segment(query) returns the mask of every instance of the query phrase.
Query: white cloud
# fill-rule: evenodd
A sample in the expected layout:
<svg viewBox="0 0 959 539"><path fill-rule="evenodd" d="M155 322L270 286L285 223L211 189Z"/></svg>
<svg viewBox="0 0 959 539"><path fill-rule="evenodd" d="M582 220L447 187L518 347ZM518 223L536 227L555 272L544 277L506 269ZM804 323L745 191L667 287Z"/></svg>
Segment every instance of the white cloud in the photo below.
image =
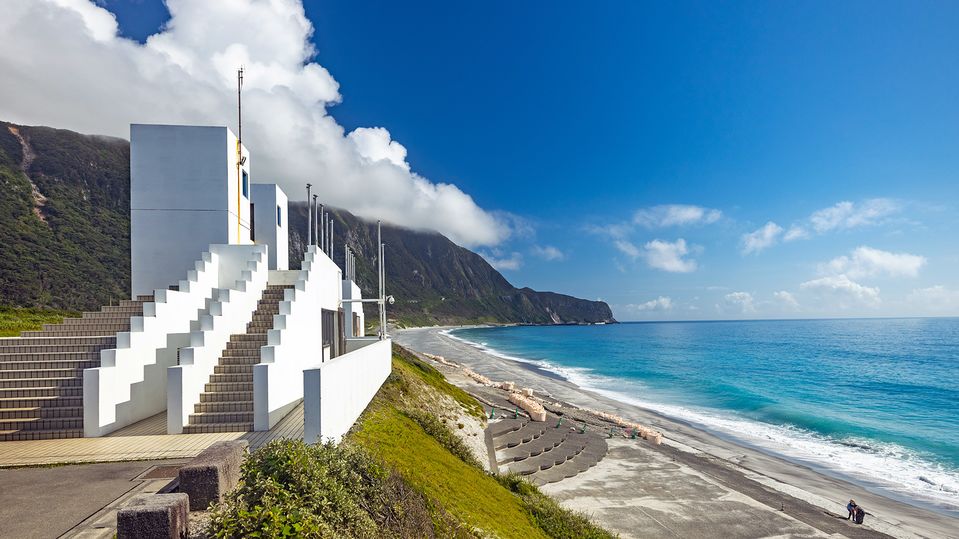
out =
<svg viewBox="0 0 959 539"><path fill-rule="evenodd" d="M834 230L854 228L878 224L888 217L901 211L901 205L890 199L882 198L866 199L858 204L848 201L842 201L830 207L821 209L813 213L810 217L810 223L817 232L822 233Z"/></svg>
<svg viewBox="0 0 959 539"><path fill-rule="evenodd" d="M799 308L799 303L793 294L787 291L784 290L780 291L774 292L773 297L781 303L786 307L794 310Z"/></svg>
<svg viewBox="0 0 959 539"><path fill-rule="evenodd" d="M613 241L614 245L619 251L633 259L638 258L641 254L639 249L636 245L629 241L624 239L617 239Z"/></svg>
<svg viewBox="0 0 959 539"><path fill-rule="evenodd" d="M907 302L919 309L925 312L929 312L939 314L959 314L959 290L948 289L941 285L937 285L931 287L916 289L909 293L906 298Z"/></svg>
<svg viewBox="0 0 959 539"><path fill-rule="evenodd" d="M545 246L535 245L532 249L532 253L536 256L549 261L560 261L565 259L566 255L560 250L554 246L546 245Z"/></svg>
<svg viewBox="0 0 959 539"><path fill-rule="evenodd" d="M755 312L754 300L751 294L747 292L732 292L724 296L724 299L727 304L737 307L742 313L750 313Z"/></svg>
<svg viewBox="0 0 959 539"><path fill-rule="evenodd" d="M494 268L500 271L517 270L521 268L523 264L523 258L520 252L512 252L508 254L496 249L490 253L480 252L479 254Z"/></svg>
<svg viewBox="0 0 959 539"><path fill-rule="evenodd" d="M770 220L762 227L752 232L743 235L741 239L742 247L743 254L757 253L775 244L778 240L784 229Z"/></svg>
<svg viewBox="0 0 959 539"><path fill-rule="evenodd" d="M0 65L5 77L0 89L0 118L17 123L54 126L90 133L128 137L130 123L235 125L235 68L244 64L244 141L250 149L254 181L279 183L292 199L303 199L305 182L311 182L323 203L345 208L365 218L375 218L413 228L437 230L465 246L496 245L511 235L509 222L479 207L472 198L454 185L430 180L410 171L405 148L383 127L359 128L348 134L326 111L340 100L339 84L326 69L313 61L312 27L299 0L209 2L193 0L167 0L171 18L162 30L141 44L118 36L114 14L88 0L36 0L27 2L5 2L0 23Z"/></svg>
<svg viewBox="0 0 959 539"><path fill-rule="evenodd" d="M804 227L797 225L793 225L786 232L783 236L783 241L789 242L801 239L805 239L809 238L810 234Z"/></svg>
<svg viewBox="0 0 959 539"><path fill-rule="evenodd" d="M684 258L689 252L689 250L684 239L680 238L674 242L669 242L656 239L646 243L644 246L644 251L643 255L648 265L653 268L669 272L687 273L695 271L697 267L696 261Z"/></svg>
<svg viewBox="0 0 959 539"><path fill-rule="evenodd" d="M832 299L836 301L836 306L843 309L856 305L877 306L881 303L880 292L879 288L864 286L852 280L846 275L828 276L800 283L800 289L810 291L819 295L820 300ZM830 305L820 305L824 307L830 307Z"/></svg>
<svg viewBox="0 0 959 539"><path fill-rule="evenodd" d="M670 310L673 305L671 298L666 296L659 296L658 298L639 304L630 304L625 306L627 310L643 312L650 311L663 311Z"/></svg>
<svg viewBox="0 0 959 539"><path fill-rule="evenodd" d="M922 256L905 253L894 253L865 246L860 246L851 252L849 256L841 256L819 266L820 272L828 274L845 274L854 279L883 275L895 277L899 276L916 277L921 267L925 266L926 258Z"/></svg>
<svg viewBox="0 0 959 539"><path fill-rule="evenodd" d="M650 228L654 228L700 224L710 224L719 220L723 214L720 210L707 208L701 206L672 204L673 205L660 205L638 210L634 216L634 223Z"/></svg>

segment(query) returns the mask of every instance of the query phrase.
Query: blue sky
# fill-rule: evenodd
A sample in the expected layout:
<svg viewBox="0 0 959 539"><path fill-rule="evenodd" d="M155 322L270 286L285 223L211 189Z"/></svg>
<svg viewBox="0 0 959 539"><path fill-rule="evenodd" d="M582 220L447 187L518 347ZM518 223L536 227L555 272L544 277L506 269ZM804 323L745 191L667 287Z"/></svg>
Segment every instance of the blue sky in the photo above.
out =
<svg viewBox="0 0 959 539"><path fill-rule="evenodd" d="M700 3L578 2L350 2L305 2L318 62L336 79L341 100L328 106L329 114L348 131L365 126L385 127L404 148L409 169L432 181L452 183L510 228L507 237L472 245L516 284L608 301L620 320L959 314L959 243L956 239L959 182L959 4L947 2L704 2ZM159 31L169 16L161 2L108 0L100 3L116 15L121 35L141 41Z"/></svg>

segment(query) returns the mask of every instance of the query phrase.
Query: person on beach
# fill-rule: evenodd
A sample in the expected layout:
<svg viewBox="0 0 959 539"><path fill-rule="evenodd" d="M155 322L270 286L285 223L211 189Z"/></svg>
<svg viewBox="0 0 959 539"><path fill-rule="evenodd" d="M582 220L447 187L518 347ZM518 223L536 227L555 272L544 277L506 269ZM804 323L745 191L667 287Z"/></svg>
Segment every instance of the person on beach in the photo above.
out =
<svg viewBox="0 0 959 539"><path fill-rule="evenodd" d="M850 499L849 503L847 505L847 509L848 513L847 520L851 520L855 521L857 505L854 500Z"/></svg>

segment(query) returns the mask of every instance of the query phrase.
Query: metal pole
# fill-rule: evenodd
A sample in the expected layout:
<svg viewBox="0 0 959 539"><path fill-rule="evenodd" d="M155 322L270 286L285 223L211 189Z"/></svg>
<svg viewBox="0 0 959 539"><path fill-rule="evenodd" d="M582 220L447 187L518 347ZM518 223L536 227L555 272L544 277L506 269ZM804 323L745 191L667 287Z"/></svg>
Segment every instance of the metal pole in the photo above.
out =
<svg viewBox="0 0 959 539"><path fill-rule="evenodd" d="M331 259L332 259L333 253L333 244L332 240L333 234L333 224L332 219L329 224L330 239L328 253Z"/></svg>
<svg viewBox="0 0 959 539"><path fill-rule="evenodd" d="M307 248L312 244L313 226L313 213L312 209L310 205L311 197L311 190L312 184L307 183L307 203L308 225L308 232L305 244L305 248Z"/></svg>
<svg viewBox="0 0 959 539"><path fill-rule="evenodd" d="M382 253L381 230L381 222L377 221L377 242L378 250L377 254L378 270L378 279L379 297L380 301L379 308L380 336L381 340L385 338L385 329L382 323L383 318L382 314L383 306L383 292L382 269Z"/></svg>
<svg viewBox="0 0 959 539"><path fill-rule="evenodd" d="M317 201L318 195L314 194L313 197L313 201L312 212L315 217L317 210ZM314 232L313 236L310 240L312 245L317 245L317 228L315 228L313 232Z"/></svg>
<svg viewBox="0 0 959 539"><path fill-rule="evenodd" d="M325 229L321 229L319 236L318 245L322 245L325 241ZM320 216L324 215L324 204L320 204L319 207L319 214Z"/></svg>
<svg viewBox="0 0 959 539"><path fill-rule="evenodd" d="M381 244L381 259L382 261L381 268L383 287L383 293L381 307L382 319L382 323L384 338L388 338L386 327L387 329L386 300L385 265L385 244Z"/></svg>

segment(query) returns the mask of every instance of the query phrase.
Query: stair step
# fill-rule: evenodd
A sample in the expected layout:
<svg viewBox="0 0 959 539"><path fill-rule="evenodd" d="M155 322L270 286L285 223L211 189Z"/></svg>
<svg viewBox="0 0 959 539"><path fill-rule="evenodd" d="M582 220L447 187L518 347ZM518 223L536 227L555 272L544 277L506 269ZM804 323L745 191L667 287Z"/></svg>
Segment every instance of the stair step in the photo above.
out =
<svg viewBox="0 0 959 539"><path fill-rule="evenodd" d="M190 414L189 419L191 425L208 424L253 423L254 411L245 411L243 412L207 412Z"/></svg>
<svg viewBox="0 0 959 539"><path fill-rule="evenodd" d="M17 360L0 360L0 376L5 376L5 371L34 370L67 369L77 369L82 372L83 369L99 367L100 363L98 356L96 359L73 360L31 360L27 359Z"/></svg>
<svg viewBox="0 0 959 539"><path fill-rule="evenodd" d="M253 378L252 370L247 373L225 374L221 374L215 373L210 375L209 382L217 384L224 383L244 383L248 382L252 384Z"/></svg>
<svg viewBox="0 0 959 539"><path fill-rule="evenodd" d="M221 359L221 364L215 366L214 370L214 374L242 374L252 376L254 364L223 364Z"/></svg>
<svg viewBox="0 0 959 539"><path fill-rule="evenodd" d="M43 369L30 368L16 370L12 369L0 370L0 381L18 379L51 379L78 378L82 377L83 369L75 368L53 369Z"/></svg>
<svg viewBox="0 0 959 539"><path fill-rule="evenodd" d="M67 418L74 419L78 418L82 419L83 413L83 409L81 405L74 407L28 407L6 408L0 408L0 419L28 419L35 418L46 419Z"/></svg>
<svg viewBox="0 0 959 539"><path fill-rule="evenodd" d="M229 402L248 401L252 402L253 398L253 394L252 389L248 391L236 391L224 390L216 392L204 392L200 394L200 403L213 402Z"/></svg>
<svg viewBox="0 0 959 539"><path fill-rule="evenodd" d="M230 337L231 342L255 342L262 343L264 346L267 340L267 339L265 334L235 334Z"/></svg>
<svg viewBox="0 0 959 539"><path fill-rule="evenodd" d="M54 396L34 397L26 397L0 398L0 409L29 408L55 408L82 407L83 403L82 395L76 396L66 397L55 395Z"/></svg>
<svg viewBox="0 0 959 539"><path fill-rule="evenodd" d="M227 350L257 350L266 344L265 338L263 342L257 341L231 341L227 343Z"/></svg>
<svg viewBox="0 0 959 539"><path fill-rule="evenodd" d="M28 388L18 387L0 387L0 401L6 399L21 398L56 397L60 396L65 397L78 397L82 398L83 385L61 387L49 386ZM253 391L251 386L250 391Z"/></svg>
<svg viewBox="0 0 959 539"><path fill-rule="evenodd" d="M212 424L188 425L184 427L184 433L189 434L204 433L227 432L249 432L253 431L253 422L247 423Z"/></svg>
<svg viewBox="0 0 959 539"><path fill-rule="evenodd" d="M230 412L253 412L253 402L251 398L250 400L238 401L204 402L196 403L194 409L195 413L204 413L219 412L223 413Z"/></svg>
<svg viewBox="0 0 959 539"><path fill-rule="evenodd" d="M79 387L82 391L82 377L59 377L55 378L28 378L6 379L0 379L0 388L33 389L55 387Z"/></svg>
<svg viewBox="0 0 959 539"><path fill-rule="evenodd" d="M83 417L67 418L48 419L30 418L8 419L0 419L0 431L7 430L50 430L83 429Z"/></svg>
<svg viewBox="0 0 959 539"><path fill-rule="evenodd" d="M51 353L57 352L68 353L97 352L104 349L114 348L116 344L77 345L61 345L53 344L41 345L28 345L0 347L0 356L12 354L28 354Z"/></svg>
<svg viewBox="0 0 959 539"><path fill-rule="evenodd" d="M210 382L205 384L204 388L204 392L210 393L223 391L224 392L253 392L253 381L248 382Z"/></svg>
<svg viewBox="0 0 959 539"><path fill-rule="evenodd" d="M83 437L83 428L77 429L64 429L42 430L0 430L0 441L42 440L51 439L78 438Z"/></svg>

